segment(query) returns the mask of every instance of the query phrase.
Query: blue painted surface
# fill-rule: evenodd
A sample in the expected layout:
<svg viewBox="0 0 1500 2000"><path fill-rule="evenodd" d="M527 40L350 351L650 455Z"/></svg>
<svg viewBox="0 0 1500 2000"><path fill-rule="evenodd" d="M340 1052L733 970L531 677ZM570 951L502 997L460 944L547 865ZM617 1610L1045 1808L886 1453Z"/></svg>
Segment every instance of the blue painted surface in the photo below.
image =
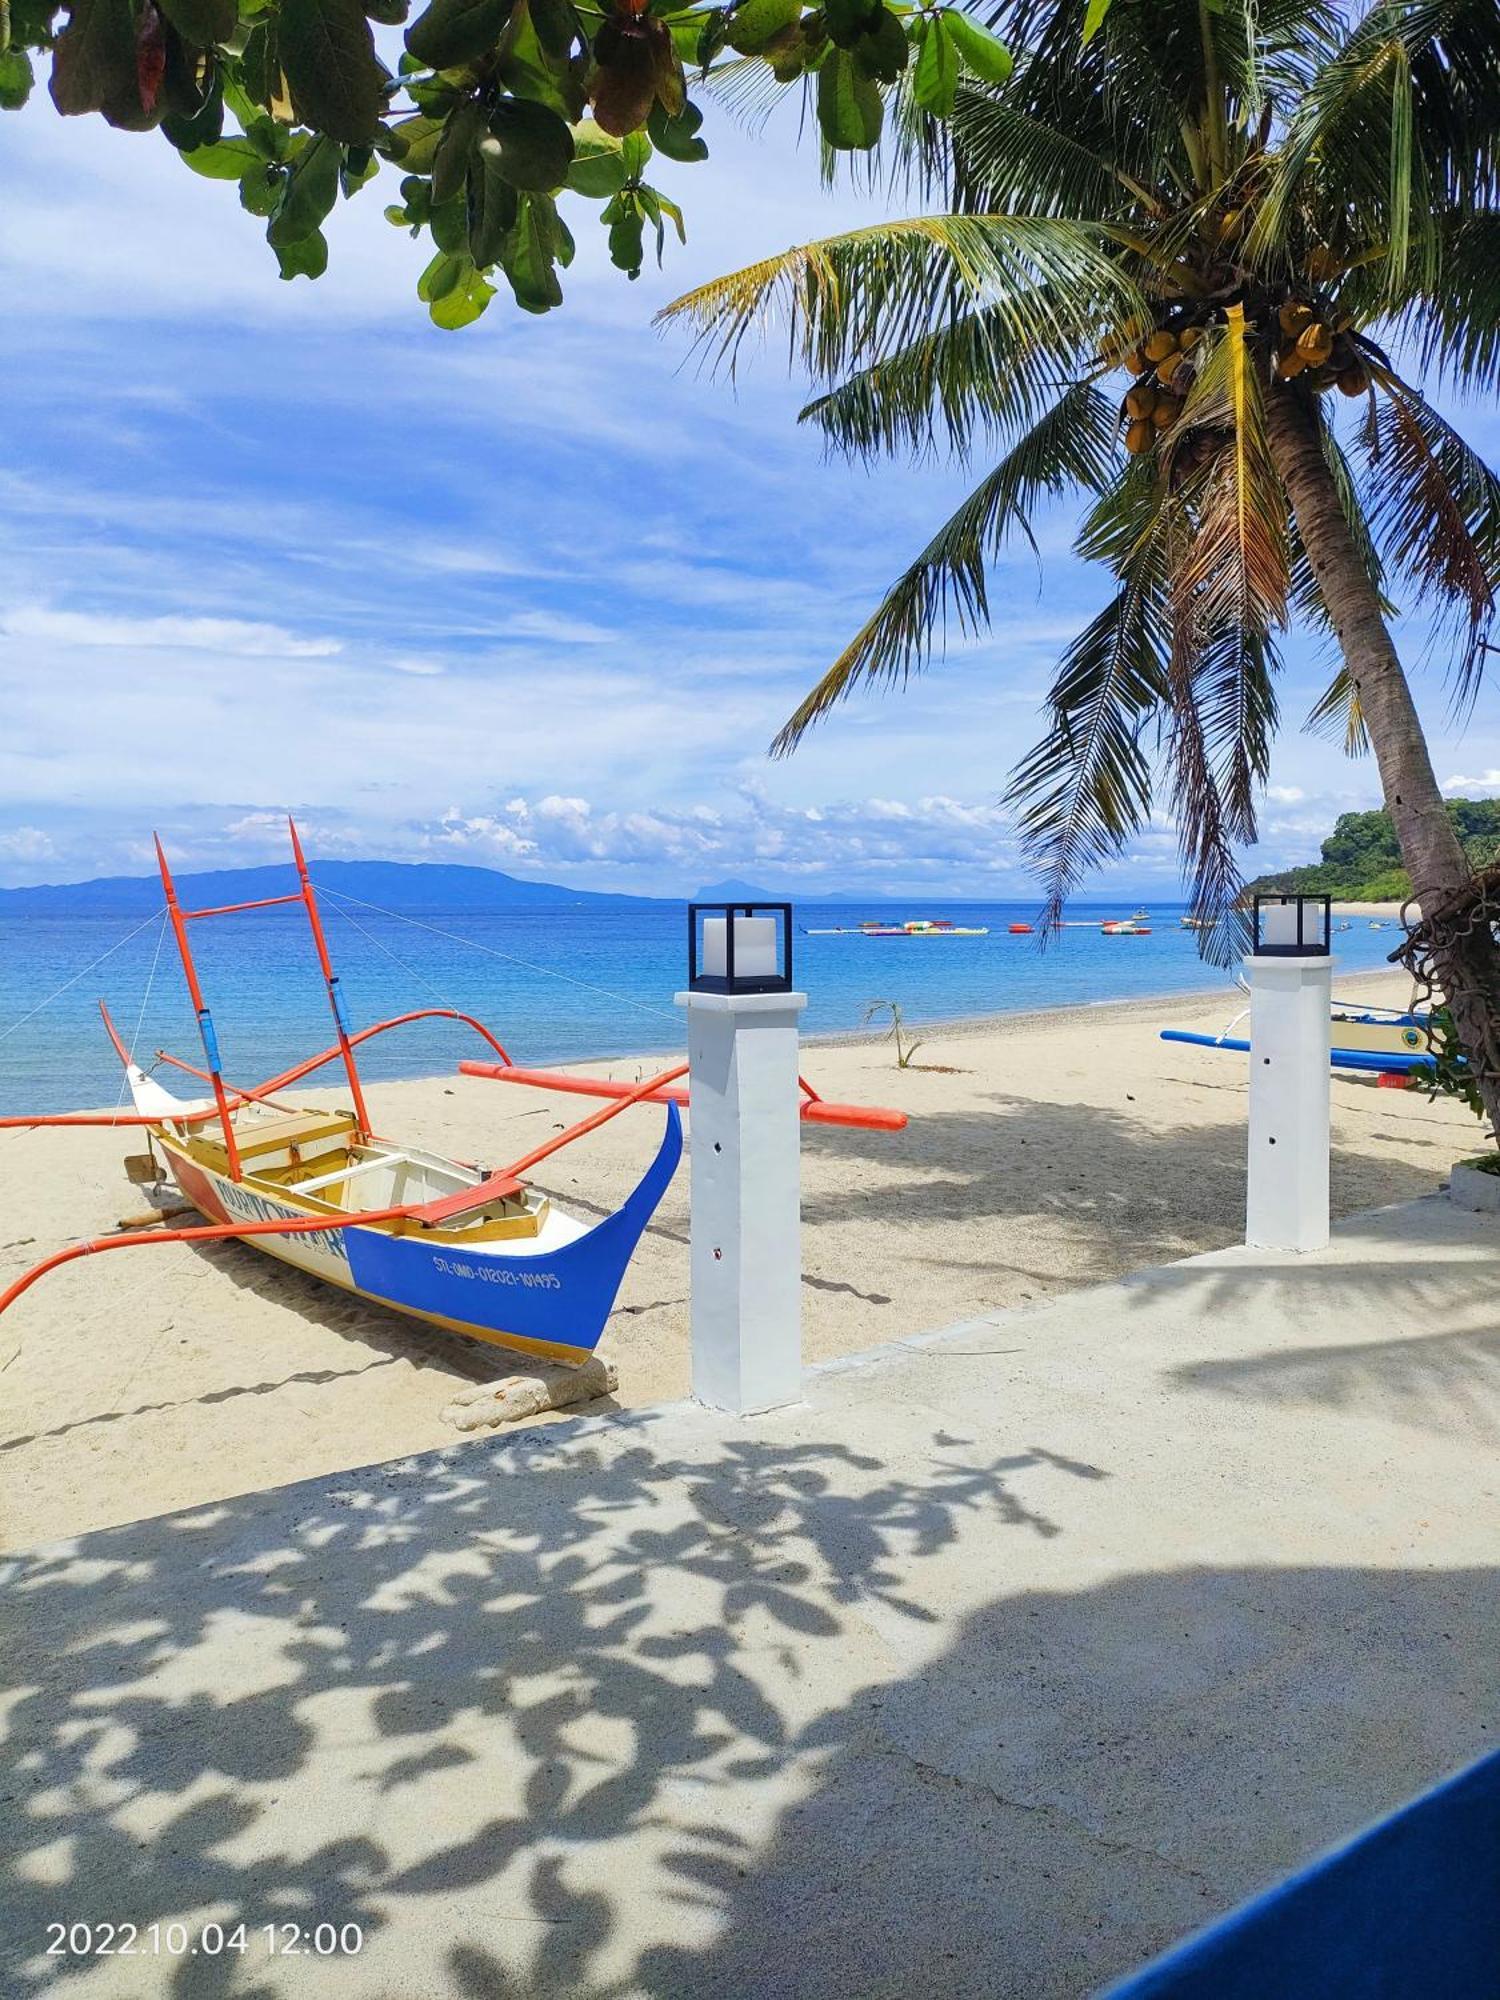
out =
<svg viewBox="0 0 1500 2000"><path fill-rule="evenodd" d="M351 1279L359 1288L397 1306L535 1340L592 1351L600 1337L634 1249L674 1173L682 1152L682 1124L677 1106L668 1105L663 1139L653 1163L617 1212L551 1255L480 1254L450 1243L434 1244L418 1236L390 1237L373 1230L347 1231Z"/></svg>
<svg viewBox="0 0 1500 2000"><path fill-rule="evenodd" d="M1335 1047L1329 1052L1332 1067L1369 1072L1395 1074L1433 1067L1431 1056L1402 1052L1385 1053L1365 1050L1351 1050ZM1180 1030L1162 1030L1160 1039L1223 1050L1247 1053L1251 1045L1246 1039Z"/></svg>
<svg viewBox="0 0 1500 2000"><path fill-rule="evenodd" d="M1374 1826L1351 1842L1113 1988L1107 2000L1495 2000L1500 1993L1500 1753L1495 1753Z"/></svg>

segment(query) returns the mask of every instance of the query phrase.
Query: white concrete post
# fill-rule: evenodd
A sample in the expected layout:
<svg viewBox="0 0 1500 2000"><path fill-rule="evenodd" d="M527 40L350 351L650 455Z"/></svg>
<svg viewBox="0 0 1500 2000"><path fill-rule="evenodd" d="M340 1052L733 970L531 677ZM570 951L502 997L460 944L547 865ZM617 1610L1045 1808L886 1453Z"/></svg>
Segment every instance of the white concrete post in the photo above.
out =
<svg viewBox="0 0 1500 2000"><path fill-rule="evenodd" d="M1329 1237L1330 1067L1330 1010L1332 959L1328 956L1302 958L1252 955L1245 958L1251 993L1249 1116L1246 1241L1249 1246L1288 1251L1311 1251L1326 1247Z"/></svg>
<svg viewBox="0 0 1500 2000"><path fill-rule="evenodd" d="M675 996L688 1013L691 1174L690 1252L692 1387L696 1400L744 1416L797 1401L802 1397L798 1019L807 1002L803 993L737 994L690 992Z"/></svg>

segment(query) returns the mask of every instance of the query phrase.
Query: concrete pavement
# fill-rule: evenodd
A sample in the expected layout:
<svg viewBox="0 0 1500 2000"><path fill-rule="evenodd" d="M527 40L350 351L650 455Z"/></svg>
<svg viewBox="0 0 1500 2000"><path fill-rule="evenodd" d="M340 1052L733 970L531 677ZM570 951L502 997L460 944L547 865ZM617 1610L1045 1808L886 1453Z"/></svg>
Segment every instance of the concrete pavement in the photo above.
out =
<svg viewBox="0 0 1500 2000"><path fill-rule="evenodd" d="M811 1376L807 1403L742 1426L687 1405L558 1425L101 1532L0 1565L9 1758L0 1913L0 1983L8 1993L417 1996L879 1996L1082 1995L1500 1740L1500 1234L1435 1198L1353 1219L1313 1258L1229 1250L913 1339ZM50 1924L136 1925L132 1951L90 1949L46 1955ZM290 1947L318 1924L359 1927L360 1950L330 1957Z"/></svg>

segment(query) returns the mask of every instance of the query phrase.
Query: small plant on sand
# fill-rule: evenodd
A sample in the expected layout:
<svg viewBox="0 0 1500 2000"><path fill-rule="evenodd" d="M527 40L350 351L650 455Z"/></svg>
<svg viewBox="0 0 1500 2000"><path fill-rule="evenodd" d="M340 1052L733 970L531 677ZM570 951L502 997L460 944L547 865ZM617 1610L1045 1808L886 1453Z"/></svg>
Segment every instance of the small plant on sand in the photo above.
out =
<svg viewBox="0 0 1500 2000"><path fill-rule="evenodd" d="M868 1005L862 1019L866 1024L882 1012L888 1010L891 1018L891 1026L885 1038L894 1041L898 1067L904 1069L909 1068L913 1057L922 1044L903 1040L904 1020L900 1004L893 1000L874 1000Z"/></svg>

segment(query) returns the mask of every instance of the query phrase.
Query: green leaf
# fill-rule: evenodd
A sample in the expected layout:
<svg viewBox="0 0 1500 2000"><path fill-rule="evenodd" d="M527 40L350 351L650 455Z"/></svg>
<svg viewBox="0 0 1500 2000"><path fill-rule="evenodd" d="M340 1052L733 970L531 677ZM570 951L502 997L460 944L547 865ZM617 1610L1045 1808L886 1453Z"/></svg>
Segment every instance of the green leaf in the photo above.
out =
<svg viewBox="0 0 1500 2000"><path fill-rule="evenodd" d="M466 192L440 204L428 206L427 223L434 242L440 251L453 255L467 255L468 211Z"/></svg>
<svg viewBox="0 0 1500 2000"><path fill-rule="evenodd" d="M543 48L531 15L529 0L515 0L500 46L498 69L500 79L514 95L541 103L559 112L571 124L582 115L586 99L582 80L587 66L583 63L555 63ZM612 22L607 19L598 34L601 39Z"/></svg>
<svg viewBox="0 0 1500 2000"><path fill-rule="evenodd" d="M824 0L823 12L829 35L836 46L850 49L865 35L875 29L882 8L879 0L850 0ZM800 20L800 6L797 15Z"/></svg>
<svg viewBox="0 0 1500 2000"><path fill-rule="evenodd" d="M839 150L868 150L878 142L883 122L883 103L877 86L864 74L852 52L833 47L818 72L817 112L822 135L830 147Z"/></svg>
<svg viewBox="0 0 1500 2000"><path fill-rule="evenodd" d="M240 178L239 191L241 205L248 213L267 219L273 215L281 199L283 176L279 170L258 159Z"/></svg>
<svg viewBox="0 0 1500 2000"><path fill-rule="evenodd" d="M429 174L444 127L440 121L423 114L401 121L389 129L388 139L382 149L407 172L415 174Z"/></svg>
<svg viewBox="0 0 1500 2000"><path fill-rule="evenodd" d="M743 0L728 17L727 42L739 53L749 55L759 54L772 39L801 18L803 0Z"/></svg>
<svg viewBox="0 0 1500 2000"><path fill-rule="evenodd" d="M371 143L379 131L387 73L375 56L372 33L360 0L282 0L279 19L279 55L297 112L308 125L345 144Z"/></svg>
<svg viewBox="0 0 1500 2000"><path fill-rule="evenodd" d="M499 143L488 135L481 140L468 175L466 214L466 239L469 253L478 267L489 267L502 258L505 240L517 219L519 207L516 189L504 172Z"/></svg>
<svg viewBox="0 0 1500 2000"><path fill-rule="evenodd" d="M362 0L367 16L382 25L399 26L405 22L410 11L409 0Z"/></svg>
<svg viewBox="0 0 1500 2000"><path fill-rule="evenodd" d="M292 243L276 248L281 278L289 281L299 275L315 279L325 274L328 261L328 246L320 230L314 230L311 234Z"/></svg>
<svg viewBox="0 0 1500 2000"><path fill-rule="evenodd" d="M338 199L340 155L336 142L321 135L306 145L291 165L284 182L279 202L267 232L267 240L279 251L317 231Z"/></svg>
<svg viewBox="0 0 1500 2000"><path fill-rule="evenodd" d="M602 131L593 119L586 119L573 127L574 159L567 176L566 186L590 199L606 200L622 187L627 177L621 141Z"/></svg>
<svg viewBox="0 0 1500 2000"><path fill-rule="evenodd" d="M1003 42L990 31L965 14L957 11L948 11L944 17L945 25L955 44L963 67L980 80L995 85L1005 84L1013 67L1011 54Z"/></svg>
<svg viewBox="0 0 1500 2000"><path fill-rule="evenodd" d="M909 56L909 46L904 28L900 20L886 8L882 7L872 30L859 38L854 45L854 53L866 74L881 82L889 84L896 82L906 67Z"/></svg>
<svg viewBox="0 0 1500 2000"><path fill-rule="evenodd" d="M956 43L946 28L947 14L941 11L929 17L921 41L912 81L913 96L918 106L936 118L945 119L953 112L959 73L959 57Z"/></svg>
<svg viewBox="0 0 1500 2000"><path fill-rule="evenodd" d="M712 63L727 44L730 18L726 10L718 8L701 17L694 16L687 18L694 24L701 18L702 26L697 29L696 42L691 52L705 78ZM680 24L675 20L672 25L675 38Z"/></svg>
<svg viewBox="0 0 1500 2000"><path fill-rule="evenodd" d="M223 180L240 180L250 169L267 164L258 149L245 138L228 138L213 145L201 146L180 156L191 169L205 178Z"/></svg>
<svg viewBox="0 0 1500 2000"><path fill-rule="evenodd" d="M557 246L556 211L548 196L529 194L522 197L517 222L507 242L503 265L518 304L526 311L539 314L562 304L562 292L554 266Z"/></svg>
<svg viewBox="0 0 1500 2000"><path fill-rule="evenodd" d="M234 35L238 20L238 0L159 0L160 10L189 44L204 49L229 41Z"/></svg>
<svg viewBox="0 0 1500 2000"><path fill-rule="evenodd" d="M705 141L697 135L703 122L703 113L690 102L685 102L680 115L670 118L660 103L654 105L648 119L647 130L656 147L668 158L687 163L696 162L708 158L708 148Z"/></svg>
<svg viewBox="0 0 1500 2000"><path fill-rule="evenodd" d="M611 261L633 280L638 277L644 260L644 216L640 205L634 193L625 193L610 205L604 216L608 226L608 242Z"/></svg>
<svg viewBox="0 0 1500 2000"><path fill-rule="evenodd" d="M454 285L429 304L429 315L435 325L446 330L457 330L472 323L480 317L495 294L495 287L470 264Z"/></svg>
<svg viewBox="0 0 1500 2000"><path fill-rule="evenodd" d="M440 251L427 265L419 278L417 287L418 297L430 305L443 297L459 283L469 260L463 255Z"/></svg>
<svg viewBox="0 0 1500 2000"><path fill-rule="evenodd" d="M621 154L627 181L638 182L653 155L652 143L646 131L637 130L625 137L621 143Z"/></svg>
<svg viewBox="0 0 1500 2000"><path fill-rule="evenodd" d="M531 20L538 40L544 52L555 60L566 60L581 33L580 24L572 0L529 0Z"/></svg>
<svg viewBox="0 0 1500 2000"><path fill-rule="evenodd" d="M1088 0L1082 32L1082 41L1085 46L1093 39L1109 11L1111 0Z"/></svg>
<svg viewBox="0 0 1500 2000"><path fill-rule="evenodd" d="M34 83L34 73L30 57L23 48L0 49L0 109L7 110L19 109L26 103Z"/></svg>
<svg viewBox="0 0 1500 2000"><path fill-rule="evenodd" d="M464 187L474 150L486 127L486 110L476 98L468 98L461 102L448 118L434 156L432 171L432 198L435 204L442 204L457 194Z"/></svg>
<svg viewBox="0 0 1500 2000"><path fill-rule="evenodd" d="M570 128L557 112L528 98L508 98L495 105L489 120L489 131L499 147L503 172L517 189L534 192L548 192L564 185L574 158L574 140Z"/></svg>
<svg viewBox="0 0 1500 2000"><path fill-rule="evenodd" d="M405 37L406 48L420 63L435 69L457 68L494 48L512 10L513 0L435 0L410 26Z"/></svg>

